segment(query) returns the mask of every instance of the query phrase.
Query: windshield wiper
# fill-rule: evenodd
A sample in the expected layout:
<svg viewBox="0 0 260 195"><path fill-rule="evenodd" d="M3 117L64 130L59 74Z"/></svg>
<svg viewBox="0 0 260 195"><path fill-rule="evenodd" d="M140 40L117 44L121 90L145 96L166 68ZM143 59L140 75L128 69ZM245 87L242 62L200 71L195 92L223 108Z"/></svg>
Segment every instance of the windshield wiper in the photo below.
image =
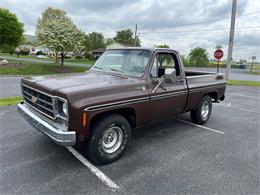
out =
<svg viewBox="0 0 260 195"><path fill-rule="evenodd" d="M95 66L92 68L100 69L104 69L102 67Z"/></svg>
<svg viewBox="0 0 260 195"><path fill-rule="evenodd" d="M127 75L122 71L117 69L112 68L109 70L115 71L113 72L118 72L125 76Z"/></svg>

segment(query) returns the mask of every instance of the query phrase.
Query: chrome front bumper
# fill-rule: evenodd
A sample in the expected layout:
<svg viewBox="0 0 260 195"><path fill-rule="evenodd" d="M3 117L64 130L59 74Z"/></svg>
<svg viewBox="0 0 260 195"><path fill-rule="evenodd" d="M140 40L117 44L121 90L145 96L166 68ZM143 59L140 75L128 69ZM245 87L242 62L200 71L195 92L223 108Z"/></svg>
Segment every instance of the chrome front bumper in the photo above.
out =
<svg viewBox="0 0 260 195"><path fill-rule="evenodd" d="M71 146L75 144L76 142L76 132L74 131L64 131L52 125L41 118L31 111L31 110L27 105L23 103L19 103L17 106L17 109L20 114L34 127L41 132L42 132L48 136L56 143L60 145L67 146Z"/></svg>

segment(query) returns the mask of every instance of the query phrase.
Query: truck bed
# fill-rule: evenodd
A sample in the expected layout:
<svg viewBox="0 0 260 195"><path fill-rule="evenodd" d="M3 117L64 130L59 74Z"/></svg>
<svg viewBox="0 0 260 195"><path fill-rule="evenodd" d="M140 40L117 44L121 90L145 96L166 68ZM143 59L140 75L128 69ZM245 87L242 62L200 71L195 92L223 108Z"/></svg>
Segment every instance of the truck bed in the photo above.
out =
<svg viewBox="0 0 260 195"><path fill-rule="evenodd" d="M187 103L186 110L189 110L195 107L199 102L204 94L210 94L210 96L216 101L225 99L224 98L224 94L226 86L226 82L224 78L224 75L220 73L207 72L199 71L185 71L187 88L188 88L188 98Z"/></svg>

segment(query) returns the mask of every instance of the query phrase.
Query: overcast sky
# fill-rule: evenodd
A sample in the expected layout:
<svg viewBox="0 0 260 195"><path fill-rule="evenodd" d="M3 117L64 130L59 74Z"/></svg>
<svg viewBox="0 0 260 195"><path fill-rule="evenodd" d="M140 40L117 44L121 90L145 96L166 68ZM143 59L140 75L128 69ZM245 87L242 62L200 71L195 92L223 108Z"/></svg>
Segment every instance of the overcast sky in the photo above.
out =
<svg viewBox="0 0 260 195"><path fill-rule="evenodd" d="M227 58L227 46L229 37L229 33L231 9L232 0L129 0L125 1L121 0L27 0L1 0L0 6L8 9L17 15L19 19L24 25L26 34L34 35L37 20L45 9L51 6L57 8L65 10L79 28L87 32L97 31L103 33L107 37L113 37L117 30L129 28L134 31L135 25L137 22L142 46L151 46L165 43L178 50L183 54L188 54L191 49L198 46L206 48L211 58L217 44L222 44L224 52L224 58ZM236 24L235 40L233 57L237 59L242 58L247 60L253 55L257 56L257 60L260 61L260 0L238 0Z"/></svg>

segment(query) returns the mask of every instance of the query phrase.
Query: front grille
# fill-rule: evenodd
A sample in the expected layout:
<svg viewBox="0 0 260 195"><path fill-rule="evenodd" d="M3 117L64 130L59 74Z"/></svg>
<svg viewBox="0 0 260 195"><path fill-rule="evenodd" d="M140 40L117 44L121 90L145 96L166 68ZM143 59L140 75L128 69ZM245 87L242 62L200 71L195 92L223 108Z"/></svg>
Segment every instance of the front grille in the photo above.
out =
<svg viewBox="0 0 260 195"><path fill-rule="evenodd" d="M36 90L32 88L22 85L22 92L25 102L42 113L43 114L53 119L55 118L54 107L54 102L52 97Z"/></svg>

